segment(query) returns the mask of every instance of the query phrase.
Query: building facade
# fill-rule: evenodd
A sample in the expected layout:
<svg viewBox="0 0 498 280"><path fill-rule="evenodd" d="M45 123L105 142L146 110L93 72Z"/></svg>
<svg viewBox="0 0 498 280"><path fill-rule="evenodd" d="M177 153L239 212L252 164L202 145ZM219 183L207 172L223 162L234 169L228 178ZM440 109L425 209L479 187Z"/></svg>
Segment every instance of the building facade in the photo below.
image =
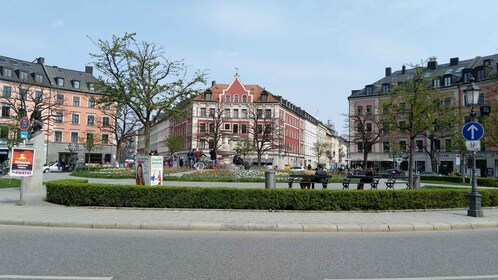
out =
<svg viewBox="0 0 498 280"><path fill-rule="evenodd" d="M439 64L435 58L431 58L424 67L423 77L427 82L428 87L444 98L444 104L456 109L463 116L470 110L465 105L464 89L471 84L473 77L475 85L479 86L481 90L479 105L491 105L496 102L498 85L497 77L498 61L498 54L497 54L460 61L458 57L453 58L447 63ZM408 69L404 65L401 70L392 72L390 67L386 68L384 77L360 90L353 90L349 98L349 147L348 164L350 168L354 168L363 161L363 151L364 143L359 142L359 131L353 123L358 116L372 115L377 121L382 120L383 111L382 100L387 99L397 85L413 78L415 69ZM446 137L442 135L436 139L429 139L429 132L418 134L415 140L415 169L420 172L427 171L432 171L445 174L456 173L463 173L470 174L469 154L457 147L458 137L462 137L460 133L461 127L469 117L462 117L459 129L455 129L454 134ZM407 134L390 132L382 134L373 145L368 156L369 165L381 171L390 168L399 168L406 171L408 167L408 148L409 140ZM478 176L496 176L498 171L498 155L496 147L483 144L483 149L477 153ZM365 131L375 133L380 129L375 123L366 121L364 125ZM436 170L432 170L433 164L428 150L435 151Z"/></svg>
<svg viewBox="0 0 498 280"><path fill-rule="evenodd" d="M218 84L214 81L209 89L183 106L183 110L189 111L189 116L181 120L167 120L160 123L155 126L167 127L165 135L154 140L151 139L151 145L157 145L158 154L167 157L172 156L163 143L168 133L176 133L185 136L184 150L176 154L184 156L188 151L194 148L202 149L207 154L215 127L219 125L222 130L231 132L229 136L232 148L245 139L252 139L257 127L257 134L262 133L267 128L271 129L272 135L267 144L273 146L261 158L261 164L283 167L284 165L299 166L306 166L310 164L315 168L318 160L312 149L312 144L318 140L319 121L297 106L280 96L275 95L258 85L244 85L236 75L231 84ZM257 154L253 152L246 156L246 161L253 165L257 164ZM337 134L328 127L322 124L322 130L327 130L322 134L331 136ZM143 140L139 139L139 146ZM326 142L332 143L331 139Z"/></svg>
<svg viewBox="0 0 498 280"><path fill-rule="evenodd" d="M45 64L45 59L41 57L32 62L0 56L0 81L2 113L0 120L1 131L0 138L0 161L7 159L9 151L18 141L19 136L15 125L22 116L27 116L31 122L30 134L38 129L43 133L45 140L45 151L47 158L47 163L62 159L68 163L77 162L89 162L94 164L113 163L115 159L114 138L112 131L112 106L98 106L97 101L102 95L95 90L94 84L97 80L93 75L93 68L88 66L82 71L71 70ZM86 144L89 139L93 139L95 145L91 150Z"/></svg>

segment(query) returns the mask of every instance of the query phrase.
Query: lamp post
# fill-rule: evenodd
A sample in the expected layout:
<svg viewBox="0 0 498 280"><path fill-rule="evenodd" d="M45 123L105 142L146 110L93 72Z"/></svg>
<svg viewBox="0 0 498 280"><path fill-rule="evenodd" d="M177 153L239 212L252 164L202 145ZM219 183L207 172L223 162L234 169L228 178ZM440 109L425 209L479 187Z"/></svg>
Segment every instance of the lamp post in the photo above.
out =
<svg viewBox="0 0 498 280"><path fill-rule="evenodd" d="M472 173L471 182L472 190L469 196L469 208L467 214L468 216L477 217L483 217L483 212L481 209L481 203L482 195L478 191L477 187L476 172L476 152L474 149L472 152ZM476 115L474 108L478 103L479 96L480 92L480 88L474 84L472 77L471 80L471 84L467 86L464 92L467 101L467 105L471 105L470 120L474 122Z"/></svg>
<svg viewBox="0 0 498 280"><path fill-rule="evenodd" d="M77 162L73 159L75 159L75 154L74 156L73 152L77 152L79 151L79 147L78 143L68 143L68 145L67 149L69 150L70 154L70 161L71 171L74 171L75 162Z"/></svg>

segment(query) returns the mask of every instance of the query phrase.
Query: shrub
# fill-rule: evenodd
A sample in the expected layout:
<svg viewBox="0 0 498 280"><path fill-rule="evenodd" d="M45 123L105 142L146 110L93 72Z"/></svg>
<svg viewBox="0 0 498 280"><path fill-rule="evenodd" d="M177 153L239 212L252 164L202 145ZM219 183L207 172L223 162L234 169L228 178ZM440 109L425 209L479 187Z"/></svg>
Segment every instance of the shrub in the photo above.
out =
<svg viewBox="0 0 498 280"><path fill-rule="evenodd" d="M317 190L313 191L297 189L257 189L182 187L121 185L101 184L88 184L86 180L62 180L47 182L47 201L58 204L84 206L173 208L245 209L303 210L393 210L416 209L451 208L468 208L468 190L410 190L388 191L384 190L370 191ZM479 191L483 194L482 206L498 206L498 190L483 189Z"/></svg>

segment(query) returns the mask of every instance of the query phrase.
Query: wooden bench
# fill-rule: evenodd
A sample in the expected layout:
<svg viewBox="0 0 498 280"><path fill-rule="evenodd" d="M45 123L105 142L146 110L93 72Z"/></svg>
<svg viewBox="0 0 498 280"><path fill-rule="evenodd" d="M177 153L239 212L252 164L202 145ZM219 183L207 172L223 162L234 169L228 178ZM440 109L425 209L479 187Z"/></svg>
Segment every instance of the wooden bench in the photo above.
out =
<svg viewBox="0 0 498 280"><path fill-rule="evenodd" d="M389 179L385 182L386 186L386 189L393 189L394 191L394 186L397 184L402 184L407 186L408 189L409 184L408 177L395 177L393 178L387 178Z"/></svg>
<svg viewBox="0 0 498 280"><path fill-rule="evenodd" d="M316 174L312 175L302 174L289 174L289 176L287 180L288 182L289 188L292 188L293 182L297 182L301 183L301 189L305 189L307 186L311 186L312 189L314 189L314 184L317 183L321 183L324 189L328 188L327 187L328 181L330 177L328 174ZM305 184L309 184L310 185L305 185Z"/></svg>
<svg viewBox="0 0 498 280"><path fill-rule="evenodd" d="M342 180L343 190L346 189L350 190L349 189L349 185L353 184L357 186L360 184L369 184L371 185L371 189L377 189L377 188L380 178L381 177L377 176L370 177L368 178L372 178L372 182L361 182L362 177L363 178L367 178L365 176L351 175ZM357 181L352 181L352 179L361 179Z"/></svg>

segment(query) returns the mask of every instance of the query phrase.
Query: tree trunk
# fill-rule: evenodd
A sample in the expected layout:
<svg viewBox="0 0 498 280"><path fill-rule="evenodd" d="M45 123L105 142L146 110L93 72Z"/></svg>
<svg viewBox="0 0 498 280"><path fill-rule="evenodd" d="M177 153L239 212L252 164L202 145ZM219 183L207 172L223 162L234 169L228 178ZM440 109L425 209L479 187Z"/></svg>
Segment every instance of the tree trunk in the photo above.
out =
<svg viewBox="0 0 498 280"><path fill-rule="evenodd" d="M414 156L415 152L414 147L415 137L410 137L409 152L409 156L408 177L409 181L408 188L410 189L414 189L414 180L413 180L415 161Z"/></svg>
<svg viewBox="0 0 498 280"><path fill-rule="evenodd" d="M144 155L148 155L151 150L150 147L150 136L151 124L150 122L146 122L144 126L144 135L145 139L144 144Z"/></svg>

